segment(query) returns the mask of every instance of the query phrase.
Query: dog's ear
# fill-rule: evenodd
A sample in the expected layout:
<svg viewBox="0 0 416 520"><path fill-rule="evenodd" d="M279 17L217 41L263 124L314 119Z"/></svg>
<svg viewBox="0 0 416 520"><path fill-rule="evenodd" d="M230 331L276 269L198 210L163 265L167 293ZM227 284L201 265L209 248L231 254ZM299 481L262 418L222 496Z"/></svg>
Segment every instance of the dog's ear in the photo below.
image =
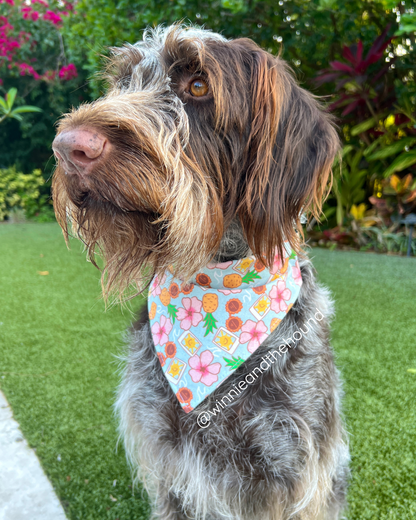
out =
<svg viewBox="0 0 416 520"><path fill-rule="evenodd" d="M331 172L332 163L339 149L339 140L329 115L325 113L313 95L298 86L289 69L283 61L260 49L251 47L249 65L251 72L251 127L247 147L246 175L243 183L238 212L249 246L258 258L266 258L268 266L272 264L276 249L282 254L285 239L296 251L300 251L302 232L300 221L301 213L309 210L318 219Z"/></svg>

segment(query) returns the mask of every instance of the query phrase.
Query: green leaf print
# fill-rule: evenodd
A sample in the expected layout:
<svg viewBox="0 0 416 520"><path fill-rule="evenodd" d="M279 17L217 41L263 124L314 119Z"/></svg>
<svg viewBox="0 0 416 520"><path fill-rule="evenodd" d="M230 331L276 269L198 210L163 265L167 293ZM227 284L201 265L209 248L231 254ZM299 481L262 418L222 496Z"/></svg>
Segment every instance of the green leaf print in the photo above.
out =
<svg viewBox="0 0 416 520"><path fill-rule="evenodd" d="M177 306L171 305L173 304L168 304L167 307L168 314L171 319L173 324L175 323L176 317L178 311L176 307Z"/></svg>
<svg viewBox="0 0 416 520"><path fill-rule="evenodd" d="M223 357L225 358L223 358L225 361L227 366L231 368L230 369L234 370L236 369L244 363L244 359L243 359L239 356L240 357L236 358L233 356L231 359Z"/></svg>
<svg viewBox="0 0 416 520"><path fill-rule="evenodd" d="M206 333L205 331L204 337L206 337L211 331L212 333L214 329L217 329L217 321L211 313L207 313L203 321L204 323L203 327L206 328Z"/></svg>
<svg viewBox="0 0 416 520"><path fill-rule="evenodd" d="M242 279L242 282L247 284L251 282L256 279L261 279L261 278L255 270L254 270L247 272Z"/></svg>

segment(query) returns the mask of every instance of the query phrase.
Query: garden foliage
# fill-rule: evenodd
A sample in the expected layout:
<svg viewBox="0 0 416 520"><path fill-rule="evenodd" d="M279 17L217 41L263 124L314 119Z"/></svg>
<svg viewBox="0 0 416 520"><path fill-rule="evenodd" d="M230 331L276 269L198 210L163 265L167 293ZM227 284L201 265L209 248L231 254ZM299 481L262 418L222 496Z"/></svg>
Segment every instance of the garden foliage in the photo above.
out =
<svg viewBox="0 0 416 520"><path fill-rule="evenodd" d="M56 119L73 105L96 98L103 93L103 85L97 73L109 46L138 41L145 27L182 21L201 25L230 37L250 37L270 52L278 53L290 63L303 86L322 96L335 116L343 143L343 162L334 164L334 185L325 207L325 217L319 229L337 229L331 236L352 232L352 228L390 223L392 217L415 211L413 197L416 175L416 0L393 1L389 0L218 0L211 1L181 0L174 2L158 0L31 0L0 0L0 70L3 89L18 88L17 102L38 106L43 109L42 113L25 115L24 122L8 120L0 126L0 167L16 164L21 171L30 172L35 167L43 168L46 179L53 165L50 148ZM398 182L405 183L407 192L400 195L394 187Z"/></svg>
<svg viewBox="0 0 416 520"><path fill-rule="evenodd" d="M54 125L62 112L66 112L71 105L76 105L88 97L82 87L84 79L78 75L78 67L68 59L62 33L64 21L69 19L73 9L73 3L66 1L48 0L33 0L29 2L18 0L0 0L0 90L4 94L12 88L17 88L16 105L31 105L42 109L41 113L25 114L23 121L9 119L0 125L0 168L15 165L21 171L30 172L37 167L47 171L45 177L47 178L53 165L51 159L51 144L55 131Z"/></svg>

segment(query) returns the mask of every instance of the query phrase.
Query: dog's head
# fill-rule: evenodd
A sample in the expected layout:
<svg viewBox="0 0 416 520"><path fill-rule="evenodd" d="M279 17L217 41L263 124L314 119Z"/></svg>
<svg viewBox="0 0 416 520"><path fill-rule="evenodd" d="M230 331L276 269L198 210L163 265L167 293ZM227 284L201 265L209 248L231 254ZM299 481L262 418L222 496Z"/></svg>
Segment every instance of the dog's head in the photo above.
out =
<svg viewBox="0 0 416 520"><path fill-rule="evenodd" d="M286 64L247 39L229 40L205 30L173 26L144 33L143 42L114 49L106 71L109 87L107 95L94 103L83 105L62 118L53 147L58 163L53 182L53 195L56 215L66 233L68 219L87 246L92 262L97 246L104 258L107 288L125 289L132 282L140 285L151 274L164 272L170 265L181 278L188 278L213 258L225 230L234 218L239 218L247 243L254 254L266 264L272 264L276 248L282 249L284 241L288 239L294 249L299 250L300 213L309 210L318 215L334 157L338 149L338 137L329 119L312 95L298 86Z"/></svg>

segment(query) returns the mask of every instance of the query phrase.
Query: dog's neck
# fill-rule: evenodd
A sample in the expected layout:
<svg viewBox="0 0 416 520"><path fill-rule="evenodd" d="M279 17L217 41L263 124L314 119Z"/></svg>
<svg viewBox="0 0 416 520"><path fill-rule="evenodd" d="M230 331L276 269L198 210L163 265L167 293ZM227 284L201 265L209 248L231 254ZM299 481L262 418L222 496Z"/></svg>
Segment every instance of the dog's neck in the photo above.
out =
<svg viewBox="0 0 416 520"><path fill-rule="evenodd" d="M219 263L233 260L237 260L246 257L251 256L252 252L249 247L245 239L244 234L239 219L234 219L223 235L219 248L212 262Z"/></svg>

